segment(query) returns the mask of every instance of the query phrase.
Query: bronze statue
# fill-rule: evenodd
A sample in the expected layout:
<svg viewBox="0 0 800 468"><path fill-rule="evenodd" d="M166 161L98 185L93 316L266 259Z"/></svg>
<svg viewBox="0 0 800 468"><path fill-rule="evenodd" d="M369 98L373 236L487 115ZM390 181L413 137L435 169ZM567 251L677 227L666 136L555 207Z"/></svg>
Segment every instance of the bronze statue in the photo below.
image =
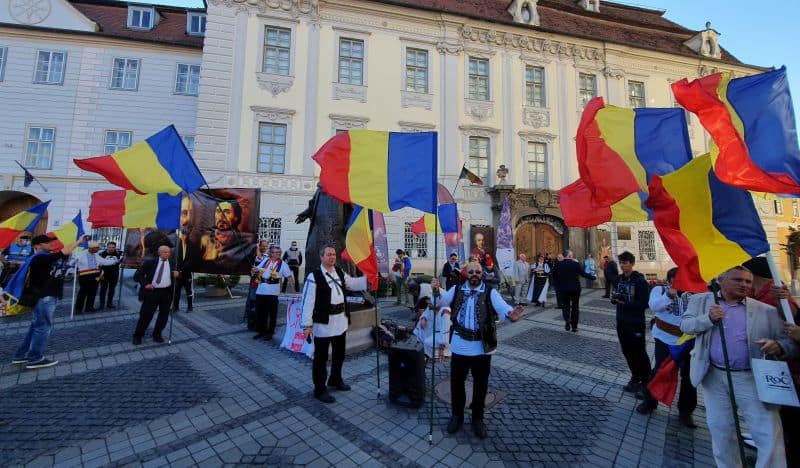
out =
<svg viewBox="0 0 800 468"><path fill-rule="evenodd" d="M345 271L352 275L357 274L353 265L349 262L343 261L340 255L345 246L345 239L347 223L353 210L351 205L342 203L322 192L319 185L309 204L307 209L298 214L295 223L300 224L310 219L310 224L306 241L305 262L305 272L310 272L320 267L320 256L319 252L322 247L328 245L335 247L338 257L337 265Z"/></svg>

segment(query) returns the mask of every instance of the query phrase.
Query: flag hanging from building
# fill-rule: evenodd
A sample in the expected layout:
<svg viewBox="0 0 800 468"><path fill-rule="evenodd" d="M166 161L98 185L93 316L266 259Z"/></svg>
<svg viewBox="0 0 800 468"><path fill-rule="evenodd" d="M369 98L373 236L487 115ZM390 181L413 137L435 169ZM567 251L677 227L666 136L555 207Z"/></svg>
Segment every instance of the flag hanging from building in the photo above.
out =
<svg viewBox="0 0 800 468"><path fill-rule="evenodd" d="M345 241L345 250L342 257L353 262L356 266L366 277L371 291L376 291L378 287L378 270L377 259L375 254L371 211L360 206L356 206L348 223Z"/></svg>
<svg viewBox="0 0 800 468"><path fill-rule="evenodd" d="M89 213L87 220L92 223L92 227L156 228L163 230L173 230L179 227L180 210L182 195L173 196L164 193L140 195L132 191L118 190L109 191L97 191L92 194Z"/></svg>
<svg viewBox="0 0 800 468"><path fill-rule="evenodd" d="M50 202L50 199L25 210L15 215L0 223L0 249L4 249L10 245L22 231L27 231L32 232L45 213Z"/></svg>
<svg viewBox="0 0 800 468"><path fill-rule="evenodd" d="M23 168L24 170L24 177L23 186L27 188L28 187L32 184L35 179L35 177L26 169L28 168Z"/></svg>
<svg viewBox="0 0 800 468"><path fill-rule="evenodd" d="M312 158L321 166L320 182L322 190L332 197L344 203L349 203L385 213L405 207L412 207L428 213L436 213L437 157L437 132L408 133L364 130L350 130L336 135L326 142Z"/></svg>
<svg viewBox="0 0 800 468"><path fill-rule="evenodd" d="M796 122L785 67L776 70L747 77L732 79L729 73L719 73L702 77L691 82L685 79L673 84L672 89L676 100L688 110L696 114L719 148L719 153L714 164L715 173L723 182L742 188L759 192L800 195L800 150L798 146Z"/></svg>
<svg viewBox="0 0 800 468"><path fill-rule="evenodd" d="M53 236L58 240L53 242L52 249L54 251L59 251L66 246L71 245L77 240L85 234L81 211L79 210L78 214L69 222L64 224L63 226L47 234ZM88 248L88 243L84 243L83 248Z"/></svg>
<svg viewBox="0 0 800 468"><path fill-rule="evenodd" d="M574 182L562 188L558 194L558 202L561 209L565 224L570 227L580 227L584 228L593 227L608 222L636 222L652 220L652 211L643 204L647 198L647 194L643 192L632 193L620 201L610 205L598 203L585 183L581 178Z"/></svg>
<svg viewBox="0 0 800 468"><path fill-rule="evenodd" d="M475 185L483 186L484 184L482 180L479 176L472 172L464 165L459 175L459 179L465 179L469 180L473 184L477 184Z"/></svg>
<svg viewBox="0 0 800 468"><path fill-rule="evenodd" d="M439 206L437 215L426 213L418 220L411 224L410 228L413 234L418 236L424 233L438 233L442 234L457 233L458 229L458 217L457 204L448 189L441 184L437 184ZM439 225L436 224L438 220Z"/></svg>
<svg viewBox="0 0 800 468"><path fill-rule="evenodd" d="M750 193L745 190L731 186L719 180L712 168L712 160L709 153L696 158L679 170L664 176L655 176L650 183L650 194L646 203L653 211L653 220L666 249L673 261L681 266L673 284L676 289L693 292L705 291L707 282L732 267L768 251L770 247Z"/></svg>
<svg viewBox="0 0 800 468"><path fill-rule="evenodd" d="M692 157L684 110L677 108L643 108L631 109L605 105L602 97L596 97L589 102L583 112L576 136L576 149L580 176L599 204L609 206L637 192L647 192L648 182L651 177L670 173L686 164Z"/></svg>
<svg viewBox="0 0 800 468"><path fill-rule="evenodd" d="M142 194L166 193L176 195L183 191L190 193L207 184L205 180L174 126L170 125L149 138L130 147L105 156L83 159L74 159L75 164L81 169L99 174L115 185Z"/></svg>

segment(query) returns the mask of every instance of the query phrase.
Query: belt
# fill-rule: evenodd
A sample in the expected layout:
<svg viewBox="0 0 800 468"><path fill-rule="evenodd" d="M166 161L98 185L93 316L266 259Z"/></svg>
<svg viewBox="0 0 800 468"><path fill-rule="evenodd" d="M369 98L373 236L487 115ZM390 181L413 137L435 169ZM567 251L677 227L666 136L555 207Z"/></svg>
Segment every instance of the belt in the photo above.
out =
<svg viewBox="0 0 800 468"><path fill-rule="evenodd" d="M343 302L339 304L336 304L331 306L331 310L328 315L335 315L343 313L345 311Z"/></svg>
<svg viewBox="0 0 800 468"><path fill-rule="evenodd" d="M460 325L456 324L454 328L455 333L462 339L466 341L481 341L482 337L480 331L478 330L473 331L466 328Z"/></svg>
<svg viewBox="0 0 800 468"><path fill-rule="evenodd" d="M87 270L81 270L78 275L81 276L88 275L97 274L101 273L99 269L89 269Z"/></svg>
<svg viewBox="0 0 800 468"><path fill-rule="evenodd" d="M674 325L664 321L657 317L655 317L655 323L658 328L662 331L676 337L681 337L683 334L679 326Z"/></svg>
<svg viewBox="0 0 800 468"><path fill-rule="evenodd" d="M751 371L751 368L746 368L742 369L727 369L733 372L740 372ZM710 363L714 368L725 371L725 367L717 365L713 363Z"/></svg>

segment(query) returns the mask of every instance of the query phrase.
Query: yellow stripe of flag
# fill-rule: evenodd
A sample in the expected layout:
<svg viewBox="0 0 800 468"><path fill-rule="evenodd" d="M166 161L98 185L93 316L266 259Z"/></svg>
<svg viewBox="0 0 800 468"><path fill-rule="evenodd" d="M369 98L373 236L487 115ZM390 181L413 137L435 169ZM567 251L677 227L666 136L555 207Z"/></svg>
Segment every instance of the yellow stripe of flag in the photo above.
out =
<svg viewBox="0 0 800 468"><path fill-rule="evenodd" d="M136 182L136 190L142 193L154 193L165 192L175 195L181 192L182 188L177 185L158 159L156 155L146 141L143 141L123 150L116 152L112 156L120 169L132 183Z"/></svg>
<svg viewBox="0 0 800 468"><path fill-rule="evenodd" d="M635 145L635 132L634 128L635 116L635 110L612 106L608 106L597 112L596 120L602 137L605 143L618 154L630 169L639 183L640 189L647 194L647 179L646 172L637 156Z"/></svg>
<svg viewBox="0 0 800 468"><path fill-rule="evenodd" d="M388 205L388 155L389 133L381 131L361 130L350 130L349 133L351 150L350 155L349 188L352 202L357 205L366 206L384 213L391 211ZM400 183L404 181L394 181Z"/></svg>
<svg viewBox="0 0 800 468"><path fill-rule="evenodd" d="M127 191L125 198L125 213L123 216L123 226L128 228L149 227L156 226L156 218L158 210L158 194L151 194L139 195L132 191Z"/></svg>

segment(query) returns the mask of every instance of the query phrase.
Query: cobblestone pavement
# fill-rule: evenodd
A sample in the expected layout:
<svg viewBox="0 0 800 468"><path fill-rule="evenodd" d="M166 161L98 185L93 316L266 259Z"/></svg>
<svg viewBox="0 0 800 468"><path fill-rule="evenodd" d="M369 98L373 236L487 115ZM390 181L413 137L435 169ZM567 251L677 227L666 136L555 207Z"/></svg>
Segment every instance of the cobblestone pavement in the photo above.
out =
<svg viewBox="0 0 800 468"><path fill-rule="evenodd" d="M174 316L171 344L154 344L148 337L141 347L129 343L139 307L133 293L126 288L121 309L79 316L69 321L66 303L60 307L47 355L61 361L57 366L32 372L9 362L28 325L24 319L0 320L0 463L4 466L121 466L219 466L223 465L398 466L709 466L713 464L702 404L694 416L701 427L693 431L683 428L677 421L677 410L662 406L649 417L635 413L636 399L621 390L629 376L615 337L613 309L598 289L584 292L579 333L564 332L560 310L529 307L524 321L499 325L499 349L492 359L490 385L501 398L485 415L491 436L481 441L471 434L469 422L453 437L443 432L451 411L437 398L431 413L429 392L424 407L410 410L387 402L388 366L386 354L380 354L380 396L376 384L376 353L370 349L348 356L343 374L354 390L337 394L336 404L324 405L311 397L310 359L278 348L274 343L253 340L241 322L244 299L208 299L198 295L194 313L179 312ZM402 324L409 323L411 313L388 302L381 303L382 315ZM445 361L434 368L436 384L448 378L450 366ZM432 444L427 436L433 415ZM430 385L431 366L425 370Z"/></svg>

